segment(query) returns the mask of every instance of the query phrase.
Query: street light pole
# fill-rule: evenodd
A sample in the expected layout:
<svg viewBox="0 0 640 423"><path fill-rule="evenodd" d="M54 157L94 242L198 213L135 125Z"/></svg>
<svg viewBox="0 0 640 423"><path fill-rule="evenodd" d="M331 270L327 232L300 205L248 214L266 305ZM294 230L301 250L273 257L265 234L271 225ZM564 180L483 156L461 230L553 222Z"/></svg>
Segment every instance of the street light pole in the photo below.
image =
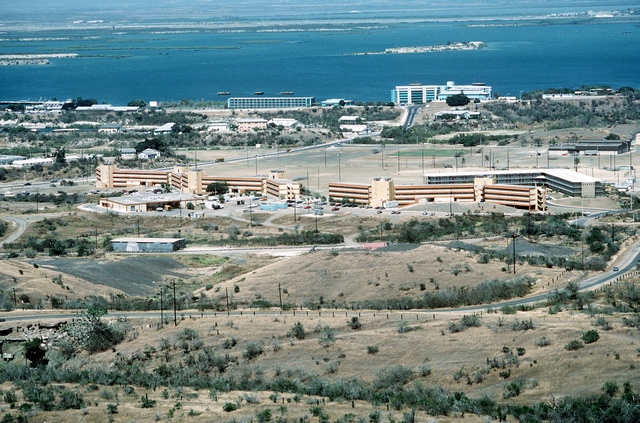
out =
<svg viewBox="0 0 640 423"><path fill-rule="evenodd" d="M513 273L515 276L516 272L516 250L515 239L520 235L518 235L515 233L513 233L512 236L513 254Z"/></svg>
<svg viewBox="0 0 640 423"><path fill-rule="evenodd" d="M337 153L338 159L338 163L339 179L339 183L341 180L341 157L340 159L341 154L339 153Z"/></svg>

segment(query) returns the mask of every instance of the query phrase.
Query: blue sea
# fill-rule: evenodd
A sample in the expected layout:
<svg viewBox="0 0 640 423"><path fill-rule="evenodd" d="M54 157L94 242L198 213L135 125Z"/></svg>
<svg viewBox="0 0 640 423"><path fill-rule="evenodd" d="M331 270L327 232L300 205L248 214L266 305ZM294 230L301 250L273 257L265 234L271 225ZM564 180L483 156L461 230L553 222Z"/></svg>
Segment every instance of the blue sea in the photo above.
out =
<svg viewBox="0 0 640 423"><path fill-rule="evenodd" d="M230 92L232 96L251 96L256 91L263 91L265 96L279 95L281 91L294 91L296 96L311 96L317 99L342 98L363 101L389 101L392 87L415 82L430 84L485 82L501 95L517 96L520 92L553 87L579 88L582 84L606 84L614 87L629 86L640 88L640 27L635 23L600 23L595 19L585 24L506 25L498 21L404 24L371 24L353 25L343 30L221 33L207 32L170 33L132 33L125 31L88 31L85 35L96 38L78 39L78 32L33 33L0 35L0 54L74 52L89 55L132 55L124 58L97 57L51 59L48 65L0 66L0 100L88 98L119 105L137 99L177 102L181 99L222 101L227 98L216 94L221 91ZM408 54L348 55L357 52L378 51L397 46L425 46L447 42L484 41L489 47L479 50ZM74 39L19 41L23 37L72 37ZM211 47L238 47L234 49L203 49ZM88 52L79 47L91 47Z"/></svg>

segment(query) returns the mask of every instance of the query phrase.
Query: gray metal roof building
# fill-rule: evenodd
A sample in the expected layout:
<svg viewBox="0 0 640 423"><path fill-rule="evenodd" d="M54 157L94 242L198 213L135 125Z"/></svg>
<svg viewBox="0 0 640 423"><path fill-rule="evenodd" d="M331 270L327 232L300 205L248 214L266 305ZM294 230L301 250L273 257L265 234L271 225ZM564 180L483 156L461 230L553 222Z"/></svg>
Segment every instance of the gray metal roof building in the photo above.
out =
<svg viewBox="0 0 640 423"><path fill-rule="evenodd" d="M570 154L598 154L598 152L621 154L630 152L631 144L631 140L584 140L576 143L565 143L552 146L549 147L549 151L565 151Z"/></svg>
<svg viewBox="0 0 640 423"><path fill-rule="evenodd" d="M186 247L186 242L184 238L117 238L110 241L114 251L123 252L130 252L134 253L139 252L170 252L179 250Z"/></svg>

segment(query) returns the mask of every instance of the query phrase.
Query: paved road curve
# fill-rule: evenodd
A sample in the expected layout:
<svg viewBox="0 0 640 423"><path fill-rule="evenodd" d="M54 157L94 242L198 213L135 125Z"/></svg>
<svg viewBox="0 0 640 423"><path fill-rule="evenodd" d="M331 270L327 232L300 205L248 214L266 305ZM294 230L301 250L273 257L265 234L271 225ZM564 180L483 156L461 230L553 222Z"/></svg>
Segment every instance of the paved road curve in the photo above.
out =
<svg viewBox="0 0 640 423"><path fill-rule="evenodd" d="M3 216L2 219L10 221L16 223L16 228L13 233L6 238L2 241L0 241L0 248L6 243L11 243L16 241L26 230L28 226L28 222L23 218L10 216Z"/></svg>

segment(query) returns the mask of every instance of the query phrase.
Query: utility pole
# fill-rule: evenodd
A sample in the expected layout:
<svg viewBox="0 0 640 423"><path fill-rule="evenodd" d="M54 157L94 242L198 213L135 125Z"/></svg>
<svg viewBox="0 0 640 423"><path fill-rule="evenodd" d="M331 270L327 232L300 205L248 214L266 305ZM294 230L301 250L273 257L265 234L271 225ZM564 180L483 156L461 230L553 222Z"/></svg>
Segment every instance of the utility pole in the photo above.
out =
<svg viewBox="0 0 640 423"><path fill-rule="evenodd" d="M95 248L97 252L98 244L98 235L97 226L95 229Z"/></svg>
<svg viewBox="0 0 640 423"><path fill-rule="evenodd" d="M160 290L160 302L161 320L160 326L162 329L164 324L163 309L163 288L161 285Z"/></svg>
<svg viewBox="0 0 640 423"><path fill-rule="evenodd" d="M518 235L515 233L513 233L512 236L513 254L513 273L515 276L516 272L516 250L515 239L520 235Z"/></svg>
<svg viewBox="0 0 640 423"><path fill-rule="evenodd" d="M423 147L421 150L421 158L422 172L424 175L424 144Z"/></svg>
<svg viewBox="0 0 640 423"><path fill-rule="evenodd" d="M258 175L258 156L256 153L255 158L255 173L257 177Z"/></svg>
<svg viewBox="0 0 640 423"><path fill-rule="evenodd" d="M339 183L341 180L341 157L340 153L337 154L338 158L338 163L339 179Z"/></svg>
<svg viewBox="0 0 640 423"><path fill-rule="evenodd" d="M510 162L509 149L507 149L507 170L509 170Z"/></svg>
<svg viewBox="0 0 640 423"><path fill-rule="evenodd" d="M327 165L327 148L325 144L324 153L324 166L326 169Z"/></svg>
<svg viewBox="0 0 640 423"><path fill-rule="evenodd" d="M140 220L138 216L137 221L137 236L139 239L140 235Z"/></svg>
<svg viewBox="0 0 640 423"><path fill-rule="evenodd" d="M229 299L228 288L225 288L226 294L226 302L227 312L229 313L230 310L229 305Z"/></svg>
<svg viewBox="0 0 640 423"><path fill-rule="evenodd" d="M399 173L400 169L400 163L399 148L397 151L397 170Z"/></svg>
<svg viewBox="0 0 640 423"><path fill-rule="evenodd" d="M251 199L249 200L250 202L249 206L250 222L250 227L253 227L252 213L253 203L252 205L252 197L250 197Z"/></svg>
<svg viewBox="0 0 640 423"><path fill-rule="evenodd" d="M282 299L282 295L281 284L279 283L278 282L279 299L280 307L281 311L283 308Z"/></svg>
<svg viewBox="0 0 640 423"><path fill-rule="evenodd" d="M177 326L177 316L176 297L176 290L175 279L172 280L173 290L173 296L174 316L174 326L178 327Z"/></svg>

